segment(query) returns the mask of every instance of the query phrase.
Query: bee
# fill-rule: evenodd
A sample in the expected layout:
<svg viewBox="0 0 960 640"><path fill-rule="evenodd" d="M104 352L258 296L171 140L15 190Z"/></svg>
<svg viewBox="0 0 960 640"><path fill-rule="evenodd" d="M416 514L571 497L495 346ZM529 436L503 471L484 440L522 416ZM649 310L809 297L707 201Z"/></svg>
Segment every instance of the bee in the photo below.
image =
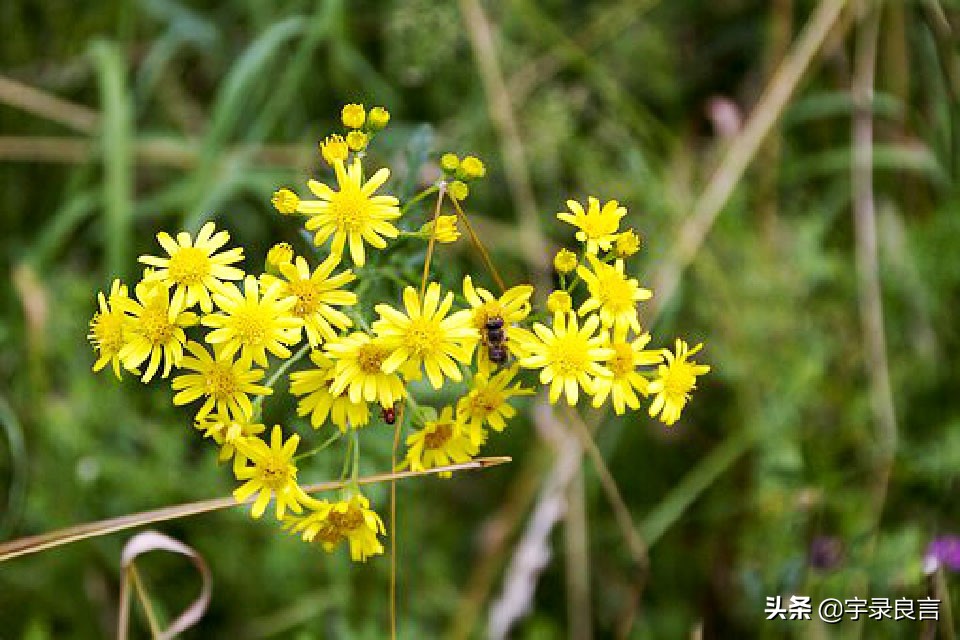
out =
<svg viewBox="0 0 960 640"><path fill-rule="evenodd" d="M382 418L384 422L388 425L393 425L396 423L397 415L396 407L392 406L390 407L382 407Z"/></svg>
<svg viewBox="0 0 960 640"><path fill-rule="evenodd" d="M508 354L505 342L504 319L499 316L494 316L487 319L484 326L486 331L486 341L488 348L489 359L494 363L501 366L507 362Z"/></svg>

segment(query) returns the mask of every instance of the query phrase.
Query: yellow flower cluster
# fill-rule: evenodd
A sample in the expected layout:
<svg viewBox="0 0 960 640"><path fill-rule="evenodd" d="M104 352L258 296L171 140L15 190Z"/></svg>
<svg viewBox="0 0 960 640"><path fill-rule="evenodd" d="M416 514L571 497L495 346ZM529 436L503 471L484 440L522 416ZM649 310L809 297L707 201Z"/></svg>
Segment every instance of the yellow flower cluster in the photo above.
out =
<svg viewBox="0 0 960 640"><path fill-rule="evenodd" d="M428 278L429 264L420 283L398 273L380 250L401 237L452 243L459 235L455 215L436 215L418 230L400 214L429 195L438 194L437 212L444 201L444 185L457 202L466 197L466 182L483 177L487 169L477 157L446 154L439 161L444 177L400 207L397 197L377 193L389 181L390 171L382 167L365 178L363 157L373 136L389 123L388 111L350 103L340 113L347 134L331 134L319 148L333 172L333 184L314 179L306 184L315 199L304 199L286 187L273 193L272 204L282 216L303 216L303 228L312 233L312 254L298 255L289 243L277 243L266 254L263 273L244 271L242 248L226 248L231 236L208 221L197 233L157 234L164 256L143 255L144 277L131 289L116 279L107 294L99 293L89 336L96 353L95 372L110 364L118 379L124 369L148 381L172 376L173 404L195 408L195 427L218 446L220 462L230 462L239 485L234 493L238 502L250 502L252 517L261 518L272 500L276 518L290 531L330 552L345 542L354 561L383 553L384 524L359 490L360 429L372 424L392 424L407 446L402 465L415 473L464 463L476 457L492 431L501 433L516 414L515 399L535 393L520 380L533 368L552 402L577 403L583 391L597 408L609 399L616 412L639 408L639 396L652 397L650 412L670 425L677 420L698 377L710 369L688 359L700 349L677 340L676 352L645 349L651 337L641 329L636 305L652 295L626 272L625 259L637 252L640 240L632 230L618 230L626 210L613 201L602 206L592 197L585 208L573 200L559 218L576 226L581 254L563 248L554 259L562 286L548 296L543 317L552 317L551 323L533 322L533 286L522 284L494 294L464 275L458 295ZM297 398L297 415L316 430L332 425L328 441L298 456L301 435L262 424L262 403L288 371L289 392ZM300 463L340 439L346 442L342 499L332 501L313 498L300 486ZM412 392L423 378L435 390L453 391L454 401L438 409L424 405ZM370 290L381 292L381 299L370 300ZM306 356L310 364L291 371Z"/></svg>

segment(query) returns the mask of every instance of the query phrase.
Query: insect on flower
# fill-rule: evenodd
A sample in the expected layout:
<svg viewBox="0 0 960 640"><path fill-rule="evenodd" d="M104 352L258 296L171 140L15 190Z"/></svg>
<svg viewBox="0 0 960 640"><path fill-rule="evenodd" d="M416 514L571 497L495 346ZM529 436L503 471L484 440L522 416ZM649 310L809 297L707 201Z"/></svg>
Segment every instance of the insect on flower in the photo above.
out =
<svg viewBox="0 0 960 640"><path fill-rule="evenodd" d="M389 407L382 407L382 418L386 425L395 425L397 418L397 412L396 407L393 406Z"/></svg>
<svg viewBox="0 0 960 640"><path fill-rule="evenodd" d="M506 364L508 357L504 327L504 321L502 317L495 316L487 319L484 326L486 332L485 336L488 349L488 354L491 362L501 366Z"/></svg>

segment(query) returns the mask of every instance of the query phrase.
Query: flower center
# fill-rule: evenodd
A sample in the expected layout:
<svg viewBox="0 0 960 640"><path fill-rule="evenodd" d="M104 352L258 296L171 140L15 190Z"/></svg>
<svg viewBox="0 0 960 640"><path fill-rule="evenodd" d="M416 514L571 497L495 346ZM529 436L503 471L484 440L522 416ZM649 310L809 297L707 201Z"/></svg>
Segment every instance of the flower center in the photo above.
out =
<svg viewBox="0 0 960 640"><path fill-rule="evenodd" d="M263 485L275 491L279 491L289 484L292 478L291 467L285 460L275 455L271 455L260 463L259 469Z"/></svg>
<svg viewBox="0 0 960 640"><path fill-rule="evenodd" d="M261 310L255 307L246 307L235 312L232 316L234 330L239 340L244 344L255 346L259 346L264 342L268 332L267 320Z"/></svg>
<svg viewBox="0 0 960 640"><path fill-rule="evenodd" d="M373 375L381 373L381 366L383 361L389 353L387 349L375 344L369 343L363 345L358 349L357 356L358 366L364 374Z"/></svg>
<svg viewBox="0 0 960 640"><path fill-rule="evenodd" d="M237 379L232 368L224 363L215 362L206 373L205 378L206 394L218 399L225 399L230 397L236 393L238 389Z"/></svg>
<svg viewBox="0 0 960 640"><path fill-rule="evenodd" d="M487 302L473 310L473 323L475 328L483 334L485 333L485 326L487 321L493 317L503 317L503 310L497 300Z"/></svg>
<svg viewBox="0 0 960 640"><path fill-rule="evenodd" d="M426 435L424 439L425 448L434 449L440 449L450 440L453 435L453 423L441 423L436 425L433 432Z"/></svg>
<svg viewBox="0 0 960 640"><path fill-rule="evenodd" d="M311 280L295 280L288 283L287 288L288 294L297 298L297 300L291 312L298 317L305 318L313 315L317 313L320 307L321 301L321 292L318 286Z"/></svg>
<svg viewBox="0 0 960 640"><path fill-rule="evenodd" d="M139 318L138 331L143 336L153 345L163 345L170 341L173 336L175 325L168 320L168 303L161 297L151 301L146 304Z"/></svg>
<svg viewBox="0 0 960 640"><path fill-rule="evenodd" d="M479 414L485 416L495 412L495 410L503 404L503 395L494 389L483 389L478 391L470 398L469 403L474 414Z"/></svg>
<svg viewBox="0 0 960 640"><path fill-rule="evenodd" d="M633 287L629 281L615 270L611 269L605 273L598 275L597 292L592 292L603 305L615 310L627 310L633 305Z"/></svg>
<svg viewBox="0 0 960 640"><path fill-rule="evenodd" d="M690 392L695 386L696 378L691 372L692 366L685 362L675 361L669 368L666 374L663 378L664 392L669 395L676 396L684 396Z"/></svg>
<svg viewBox="0 0 960 640"><path fill-rule="evenodd" d="M588 237L593 239L602 237L611 234L616 228L617 221L614 219L612 225L610 220L599 214L593 215L587 214L584 219L582 228Z"/></svg>
<svg viewBox="0 0 960 640"><path fill-rule="evenodd" d="M200 285L205 277L209 275L211 266L209 256L202 250L195 247L182 247L169 260L168 268L170 279L179 284L190 285Z"/></svg>
<svg viewBox="0 0 960 640"><path fill-rule="evenodd" d="M634 354L631 345L624 343L614 343L611 346L614 351L614 356L608 364L609 368L613 373L615 377L622 377L626 376L634 371Z"/></svg>
<svg viewBox="0 0 960 640"><path fill-rule="evenodd" d="M411 351L417 355L431 352L437 349L443 338L437 324L428 319L422 318L413 319L406 333L406 345Z"/></svg>
<svg viewBox="0 0 960 640"><path fill-rule="evenodd" d="M586 369L586 352L589 346L575 334L562 337L554 343L550 351L550 361L561 377L570 376L575 376Z"/></svg>
<svg viewBox="0 0 960 640"><path fill-rule="evenodd" d="M359 232L366 228L368 223L368 201L358 188L347 185L339 192L335 193L330 202L330 209L338 230L346 232Z"/></svg>
<svg viewBox="0 0 960 640"><path fill-rule="evenodd" d="M125 341L124 336L124 328L125 320L123 314L114 312L108 313L97 313L92 321L93 329L93 341L100 351L108 353L113 353L119 351L123 346Z"/></svg>

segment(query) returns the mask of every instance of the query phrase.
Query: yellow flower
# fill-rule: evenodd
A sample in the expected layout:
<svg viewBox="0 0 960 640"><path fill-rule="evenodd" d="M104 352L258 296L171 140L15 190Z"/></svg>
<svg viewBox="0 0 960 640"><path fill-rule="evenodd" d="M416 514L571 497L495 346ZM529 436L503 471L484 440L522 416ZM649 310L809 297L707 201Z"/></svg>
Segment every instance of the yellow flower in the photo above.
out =
<svg viewBox="0 0 960 640"><path fill-rule="evenodd" d="M350 318L334 306L356 306L358 299L356 294L341 288L354 281L356 277L350 269L330 276L340 259L336 256L330 255L311 273L307 261L301 256L296 258L295 262L280 265L279 270L284 279L279 281L281 285L279 296L283 298L294 297L295 303L288 313L300 320L312 347L317 347L325 340L333 339L337 334L337 330L342 331L352 326ZM274 283L274 279L267 277L267 283Z"/></svg>
<svg viewBox="0 0 960 640"><path fill-rule="evenodd" d="M369 137L361 131L352 131L347 134L346 139L347 146L354 151L360 151L366 148L369 141Z"/></svg>
<svg viewBox="0 0 960 640"><path fill-rule="evenodd" d="M368 115L367 123L371 129L378 131L384 129L387 125L390 119L390 114L385 108L378 106L371 109Z"/></svg>
<svg viewBox="0 0 960 640"><path fill-rule="evenodd" d="M441 286L437 283L429 283L422 305L416 290L412 287L406 287L403 296L406 315L387 304L377 304L375 309L381 317L373 324L373 330L393 352L383 363L383 372L392 374L403 366L405 375L409 371L412 377L419 378L421 365L434 389L440 389L445 376L457 382L463 378L456 361L464 363L469 362L472 347L479 336L477 331L470 326L470 310L458 311L447 317L453 303L453 292L448 292L441 301Z"/></svg>
<svg viewBox="0 0 960 640"><path fill-rule="evenodd" d="M577 272L587 285L590 295L579 309L579 314L583 316L598 309L603 327L630 328L637 332L641 332L636 303L650 298L653 294L650 290L640 287L637 280L625 277L623 260L618 259L613 266L601 262L592 255L588 255L593 271L582 265L578 268Z"/></svg>
<svg viewBox="0 0 960 640"><path fill-rule="evenodd" d="M607 365L612 374L608 377L597 377L594 381L594 394L592 403L593 407L600 407L607 398L611 398L616 414L620 415L625 412L625 408L638 409L640 404L636 391L647 396L649 380L637 371L637 366L647 366L660 363L664 359L661 350L643 350L650 340L650 336L647 332L631 341L627 340L625 331L616 331L605 344L615 352Z"/></svg>
<svg viewBox="0 0 960 640"><path fill-rule="evenodd" d="M572 406L578 402L580 387L589 394L594 392L593 378L611 375L609 369L601 363L610 359L614 354L613 350L604 346L602 335L596 335L600 322L598 315L589 315L582 328L578 326L576 313L554 313L552 329L538 322L533 325L535 335L523 348L529 353L518 362L522 367L540 369L539 381L544 385L550 384L549 399L552 404L559 400L561 393L565 394L567 403Z"/></svg>
<svg viewBox="0 0 960 640"><path fill-rule="evenodd" d="M194 426L199 430L204 431L204 437L211 437L220 447L218 461L225 462L233 459L237 468L245 465L246 458L237 448L238 443L259 435L265 431L265 425L253 422L250 417L237 418L226 413L216 412L197 419Z"/></svg>
<svg viewBox="0 0 960 640"><path fill-rule="evenodd" d="M313 428L317 429L327 421L328 417L343 433L349 428L359 428L368 425L370 414L367 402L352 402L347 393L333 394L330 389L334 379L334 363L319 351L312 351L310 357L316 368L292 373L290 377L290 391L293 395L302 396L298 404L297 411L299 416L310 415Z"/></svg>
<svg viewBox="0 0 960 640"><path fill-rule="evenodd" d="M269 446L259 437L250 437L238 442L237 446L249 463L235 469L237 479L245 482L233 492L237 502L244 502L254 494L258 494L251 511L252 518L258 519L262 516L271 498L275 498L277 519L282 521L288 508L297 513L302 513L302 504L311 500L296 483L297 469L294 461L294 457L300 438L297 434L292 435L284 442L281 426L274 425Z"/></svg>
<svg viewBox="0 0 960 640"><path fill-rule="evenodd" d="M469 461L476 455L483 440L482 430L477 429L475 438L471 436L465 424L454 418L452 407L444 407L436 420L426 422L424 428L407 437L406 442L408 449L405 460L412 471L420 471ZM441 472L439 477L450 477L452 472Z"/></svg>
<svg viewBox="0 0 960 640"><path fill-rule="evenodd" d="M164 366L162 377L166 378L173 366L179 366L187 339L183 328L197 324L197 315L184 310L184 296L171 302L169 285L161 281L142 281L134 288L136 300L124 297L116 299L115 304L133 317L129 329L125 335L127 340L118 355L125 368L136 373L139 365L150 358L141 381L148 382L156 374L162 361Z"/></svg>
<svg viewBox="0 0 960 640"><path fill-rule="evenodd" d="M343 107L341 117L344 126L351 129L359 129L363 127L366 116L363 104L348 104Z"/></svg>
<svg viewBox="0 0 960 640"><path fill-rule="evenodd" d="M556 312L566 313L572 309L572 298L568 292L561 290L555 290L547 297L547 309L552 313L558 313Z"/></svg>
<svg viewBox="0 0 960 640"><path fill-rule="evenodd" d="M294 251L290 244L282 242L274 245L269 249L266 256L265 265L267 272L276 275L279 271L280 265L291 263L294 258Z"/></svg>
<svg viewBox="0 0 960 640"><path fill-rule="evenodd" d="M442 155L440 161L440 165L443 170L448 173L455 173L459 167L460 162L457 156L452 153L447 153Z"/></svg>
<svg viewBox="0 0 960 640"><path fill-rule="evenodd" d="M266 351L280 358L288 358L292 354L286 346L298 342L301 323L300 319L291 314L296 301L295 297L281 297L283 290L281 282L274 282L262 292L258 279L248 275L244 281L244 293L233 283L225 284L220 292L213 296L221 312L205 316L202 320L203 325L215 329L205 335L206 342L221 347L223 358L229 358L239 351L245 357L264 367L268 365Z"/></svg>
<svg viewBox="0 0 960 640"><path fill-rule="evenodd" d="M119 300L128 297L127 287L121 283L120 279L115 279L112 284L109 299L102 292L98 292L98 302L99 308L90 322L90 332L87 336L98 356L93 366L93 371L97 372L103 369L107 363L111 363L116 377L121 379L121 364L120 353L127 341L130 325L130 319L117 304Z"/></svg>
<svg viewBox="0 0 960 640"><path fill-rule="evenodd" d="M626 213L626 209L620 206L616 200L609 201L601 207L598 198L590 197L588 201L588 208L586 212L581 204L573 200L568 200L567 205L573 213L561 212L557 214L557 218L578 228L576 235L577 240L586 243L587 253L596 254L598 249L609 250L616 239L620 220Z"/></svg>
<svg viewBox="0 0 960 640"><path fill-rule="evenodd" d="M480 372L474 377L470 391L457 402L457 415L469 424L477 426L487 425L500 433L506 426L505 420L516 416L516 410L507 402L513 397L533 394L533 390L522 388L521 382L509 386L517 372L516 366L500 371L491 377L488 372Z"/></svg>
<svg viewBox="0 0 960 640"><path fill-rule="evenodd" d="M484 163L474 156L467 156L460 162L459 169L465 179L477 179L485 176L486 170Z"/></svg>
<svg viewBox="0 0 960 640"><path fill-rule="evenodd" d="M281 188L272 194L271 203L278 212L283 215L291 215L296 214L300 199L292 190L285 188Z"/></svg>
<svg viewBox="0 0 960 640"><path fill-rule="evenodd" d="M306 516L288 518L283 527L294 533L301 533L303 541L312 542L316 539L327 552L333 552L342 541L347 541L352 561L365 561L369 556L383 554L384 548L377 536L386 534L383 522L377 514L369 508L369 501L359 493L355 493L347 499L331 503L326 500L312 500L311 505L312 513Z"/></svg>
<svg viewBox="0 0 960 640"><path fill-rule="evenodd" d="M655 395L654 399L649 409L650 416L655 417L659 414L661 421L668 425L674 424L679 418L682 411L690 397L690 392L696 388L696 377L710 371L709 365L702 365L686 359L699 351L703 345L699 344L690 350L684 341L676 339L676 355L667 349L662 350L667 363L659 365L656 379L650 382L647 389L649 393Z"/></svg>
<svg viewBox="0 0 960 640"><path fill-rule="evenodd" d="M555 255L553 263L557 272L565 274L574 271L578 265L577 255L573 252L567 249L560 249Z"/></svg>
<svg viewBox="0 0 960 640"><path fill-rule="evenodd" d="M469 195L469 186L460 180L454 180L447 185L447 191L451 197L458 201L464 201Z"/></svg>
<svg viewBox="0 0 960 640"><path fill-rule="evenodd" d="M372 338L367 333L356 332L350 335L328 342L326 346L327 355L335 362L334 381L330 389L331 393L338 395L347 391L351 402L379 402L382 407L391 407L404 397L405 388L397 373L388 374L383 372L382 367L384 360L393 352L379 339Z"/></svg>
<svg viewBox="0 0 960 640"><path fill-rule="evenodd" d="M172 382L173 390L179 392L174 395L173 403L178 406L187 404L205 396L205 400L197 414L197 419L201 419L213 410L240 418L253 416L253 409L248 394L261 395L273 394L271 389L255 383L264 377L264 371L252 368L250 360L245 358L234 361L232 357L225 357L221 352L211 356L204 346L196 342L190 341L185 347L191 355L183 358L179 366L184 369L196 372L175 377Z"/></svg>
<svg viewBox="0 0 960 640"><path fill-rule="evenodd" d="M316 231L314 241L317 246L324 244L332 235L331 255L342 256L345 244L349 241L350 255L355 265L361 266L365 265L364 242L378 249L382 249L387 245L382 236L395 239L400 233L390 221L401 216L396 197L372 194L389 178L389 170L385 168L378 170L366 183L362 183L362 168L360 160L356 159L348 169L342 162L335 162L334 166L340 191L335 191L325 184L311 179L308 184L310 189L320 200L301 202L297 210L311 216L305 225L308 230Z"/></svg>
<svg viewBox="0 0 960 640"><path fill-rule="evenodd" d="M337 162L343 163L347 159L349 152L349 147L342 136L335 134L327 137L320 145L321 154L325 161L331 166L336 166Z"/></svg>
<svg viewBox="0 0 960 640"><path fill-rule="evenodd" d="M617 236L614 249L617 256L623 258L629 257L637 253L639 250L641 242L639 236L635 233L633 229L628 229Z"/></svg>
<svg viewBox="0 0 960 640"><path fill-rule="evenodd" d="M516 356L520 355L517 349L519 337L521 330L514 325L525 320L531 311L530 298L533 292L533 285L518 285L509 289L498 298L486 289L474 287L471 276L466 275L463 282L463 293L470 307L471 324L478 332L484 345L486 345L487 321L496 318L501 318L504 324L505 344L508 350ZM481 349L478 360L481 368L489 368L489 355L486 349Z"/></svg>
<svg viewBox="0 0 960 640"><path fill-rule="evenodd" d="M159 258L151 256L140 256L139 262L155 267L153 277L175 288L171 305L176 308L190 308L199 301L202 312L209 313L212 309L210 293L218 290L222 280L241 280L244 275L242 270L228 265L243 260L243 248L234 248L219 254L214 253L226 244L230 237L227 231L214 232L215 226L211 221L202 226L194 241L187 232L179 232L176 241L168 234L162 231L156 235L161 247L168 253L169 258Z"/></svg>
<svg viewBox="0 0 960 640"><path fill-rule="evenodd" d="M442 215L437 217L436 231L435 238L437 242L444 243L452 243L459 239L460 235L457 225L457 215ZM422 226L420 232L429 237L434 234L434 221L430 220Z"/></svg>

